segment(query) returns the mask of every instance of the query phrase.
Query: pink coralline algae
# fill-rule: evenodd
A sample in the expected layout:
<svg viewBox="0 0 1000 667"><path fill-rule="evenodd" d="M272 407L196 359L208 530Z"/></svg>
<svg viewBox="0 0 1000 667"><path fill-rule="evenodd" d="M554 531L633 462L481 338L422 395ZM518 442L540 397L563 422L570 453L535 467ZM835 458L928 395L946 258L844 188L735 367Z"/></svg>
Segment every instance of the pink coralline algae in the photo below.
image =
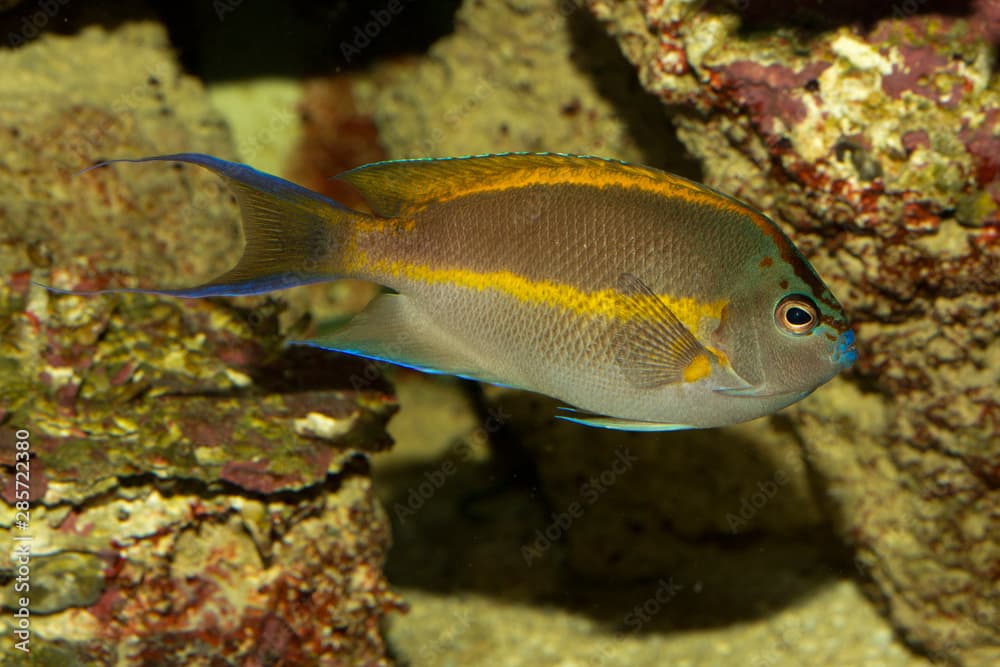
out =
<svg viewBox="0 0 1000 667"><path fill-rule="evenodd" d="M272 299L187 301L138 295L69 296L52 293L34 282L83 291L125 285L175 285L219 272L239 249L234 206L226 186L187 169L81 170L100 159L185 149L233 157L230 134L197 81L180 70L163 28L150 21L127 22L112 32L92 25L71 37L47 35L18 49L5 49L0 126L6 152L0 168L0 483L0 509L11 527L17 433L31 432L31 531L38 549L32 558L31 649L37 664L138 665L382 665L390 661L379 621L403 605L389 589L382 568L389 542L388 522L374 495L366 455L389 446L384 424L396 409L392 391L368 365L283 345L286 337L310 325L285 302Z"/></svg>
<svg viewBox="0 0 1000 667"><path fill-rule="evenodd" d="M966 665L993 665L1000 659L1000 613L996 604L1000 546L987 527L1000 512L1000 357L997 352L1000 315L1000 95L992 48L999 35L1000 2L981 0L963 8L969 15L933 13L931 5L917 2L907 11L870 7L821 12L818 5L780 2L742 4L589 0L588 6L618 40L646 87L671 107L681 140L701 160L709 184L758 204L783 224L846 305L859 330L860 360L847 380L789 412L810 464L824 482L840 534L854 547L858 572L906 641L935 657Z"/></svg>
<svg viewBox="0 0 1000 667"><path fill-rule="evenodd" d="M363 365L281 348L276 311L261 303L251 320L243 307L209 302L168 302L144 296L74 297L47 294L42 287L21 283L18 289L0 289L0 317L14 346L0 347L0 365L14 360L35 373L0 378L0 397L18 395L0 429L0 465L13 469L15 425L29 424L33 451L31 497L35 533L53 552L38 559L41 564L56 558L69 577L48 624L36 624L38 642L45 648L61 623L78 628L67 648L93 664L185 664L208 655L231 664L380 664L386 654L378 619L403 605L390 591L381 569L389 539L387 522L374 497L364 454L389 446L383 425L394 410L394 400L377 378L363 390L352 389L350 380L364 371ZM309 419L341 427L325 434L302 429ZM0 495L12 504L13 474L0 477ZM236 345L246 353L225 361L220 348ZM46 344L30 352L38 328ZM79 568L63 554L86 555ZM95 559L104 565L92 573ZM73 273L60 278L74 283Z"/></svg>

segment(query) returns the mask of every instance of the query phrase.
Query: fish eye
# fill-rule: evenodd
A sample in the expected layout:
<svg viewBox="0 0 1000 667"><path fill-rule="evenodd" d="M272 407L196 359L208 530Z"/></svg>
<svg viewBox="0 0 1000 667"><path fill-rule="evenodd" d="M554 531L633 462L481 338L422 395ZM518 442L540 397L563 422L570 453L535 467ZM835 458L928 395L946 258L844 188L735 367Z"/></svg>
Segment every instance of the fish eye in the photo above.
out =
<svg viewBox="0 0 1000 667"><path fill-rule="evenodd" d="M819 322L819 314L816 305L809 297L798 294L792 294L781 300L775 309L775 319L779 327L795 335L804 335L812 332Z"/></svg>

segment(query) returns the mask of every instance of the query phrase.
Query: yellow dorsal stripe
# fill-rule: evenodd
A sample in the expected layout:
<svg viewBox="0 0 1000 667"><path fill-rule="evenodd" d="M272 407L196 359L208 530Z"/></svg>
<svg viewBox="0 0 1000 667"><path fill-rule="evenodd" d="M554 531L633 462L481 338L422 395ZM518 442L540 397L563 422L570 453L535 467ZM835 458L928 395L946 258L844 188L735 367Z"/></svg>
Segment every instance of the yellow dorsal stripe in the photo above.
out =
<svg viewBox="0 0 1000 667"><path fill-rule="evenodd" d="M611 188L637 189L646 192L697 204L710 205L739 213L746 213L746 208L682 179L664 174L662 178L654 179L647 173L640 172L643 177L636 177L626 173L611 171L604 171L597 174L583 170L571 169L552 169L523 174L512 173L506 178L479 184L474 184L463 192L453 193L451 197L442 198L442 201L475 192L496 192L520 187L561 185L588 186L602 189Z"/></svg>
<svg viewBox="0 0 1000 667"><path fill-rule="evenodd" d="M615 187L632 189L746 215L753 210L731 198L692 181L655 169L597 157L548 154L506 154L464 158L408 160L372 164L343 174L339 177L352 183L386 215L412 214L431 205L478 193L495 192L534 186L574 185L601 188Z"/></svg>
<svg viewBox="0 0 1000 667"><path fill-rule="evenodd" d="M371 269L378 273L433 284L448 284L478 291L497 290L509 295L525 303L564 309L580 315L596 316L611 319L623 319L633 316L635 309L626 307L623 303L623 295L615 289L605 289L589 292L564 284L547 281L532 280L508 271L478 272L455 268L438 268L398 261L379 261ZM657 295L690 331L698 332L700 323L706 318L721 319L727 300L723 299L711 302L702 302L690 297L676 297L666 294Z"/></svg>

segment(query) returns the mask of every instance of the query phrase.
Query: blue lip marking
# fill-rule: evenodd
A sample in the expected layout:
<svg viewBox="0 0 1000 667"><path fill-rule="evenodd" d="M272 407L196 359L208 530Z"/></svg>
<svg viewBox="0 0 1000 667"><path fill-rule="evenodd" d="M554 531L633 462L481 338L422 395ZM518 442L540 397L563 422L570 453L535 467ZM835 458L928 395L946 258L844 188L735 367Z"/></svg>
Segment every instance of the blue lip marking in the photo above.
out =
<svg viewBox="0 0 1000 667"><path fill-rule="evenodd" d="M857 359L857 351L855 345L855 335L852 330L848 330L839 336L832 358L833 362L838 364L842 369L846 369L853 365Z"/></svg>

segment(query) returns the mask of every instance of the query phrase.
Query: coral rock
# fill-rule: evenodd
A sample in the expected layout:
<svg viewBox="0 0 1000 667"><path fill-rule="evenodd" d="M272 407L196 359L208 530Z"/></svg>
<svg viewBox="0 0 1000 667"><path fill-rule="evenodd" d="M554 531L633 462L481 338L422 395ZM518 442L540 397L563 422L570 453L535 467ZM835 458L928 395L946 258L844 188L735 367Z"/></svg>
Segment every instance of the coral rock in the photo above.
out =
<svg viewBox="0 0 1000 667"><path fill-rule="evenodd" d="M33 281L82 290L114 285L190 284L228 268L239 241L232 198L217 178L162 163L76 174L97 159L187 150L232 155L226 129L208 105L198 83L178 71L159 27L137 23L112 33L90 28L73 38L45 36L16 51L2 52L0 135L9 139L0 172L0 464L0 524L14 536L30 536L30 602L33 658L40 664L281 665L387 664L379 619L400 605L381 572L389 541L388 523L373 494L365 455L389 446L384 426L396 405L390 390L366 365L318 351L284 347L283 303L272 299L180 300L140 295L73 296L53 294ZM19 650L0 655L0 664L24 664ZM30 484L19 489L14 472L29 468ZM1 603L10 610L22 606L7 589ZM17 619L7 610L2 623L8 636ZM21 498L30 505L29 521L18 515Z"/></svg>
<svg viewBox="0 0 1000 667"><path fill-rule="evenodd" d="M790 11L783 15L786 25L741 32L741 17L733 6L675 1L619 2L588 0L589 7L605 24L638 70L644 86L674 108L682 142L703 161L709 184L758 204L782 223L848 308L859 330L860 362L848 378L788 412L825 489L841 534L854 545L859 571L871 581L871 591L907 640L932 656L968 665L993 665L1000 659L997 516L1000 511L1000 394L1000 319L1000 181L998 177L1000 102L989 42L996 39L996 2L972 3L970 17L915 13L925 8L862 17L868 27L832 26L806 37Z"/></svg>

